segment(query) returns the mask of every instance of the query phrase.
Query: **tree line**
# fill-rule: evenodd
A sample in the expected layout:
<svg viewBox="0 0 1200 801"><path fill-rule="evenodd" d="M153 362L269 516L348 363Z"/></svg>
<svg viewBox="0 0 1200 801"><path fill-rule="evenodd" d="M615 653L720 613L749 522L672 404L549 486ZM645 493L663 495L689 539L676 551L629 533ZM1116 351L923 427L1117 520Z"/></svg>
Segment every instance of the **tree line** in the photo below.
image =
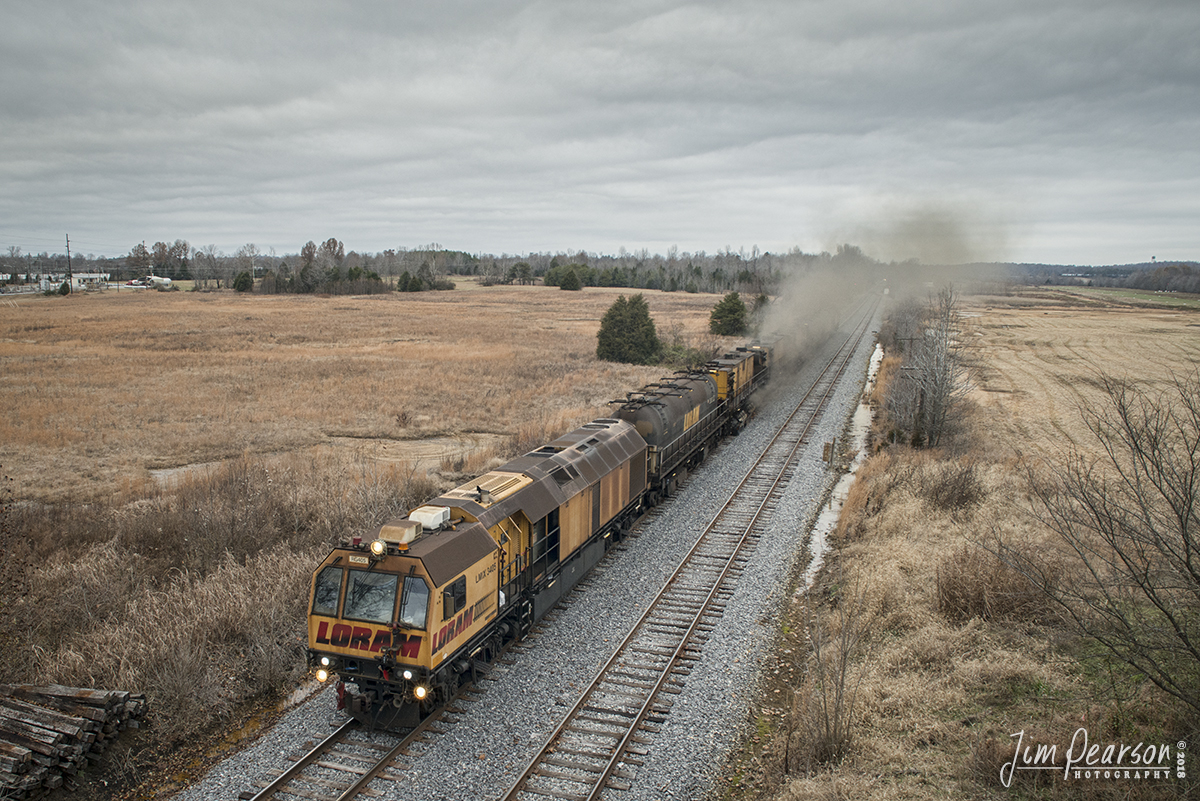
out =
<svg viewBox="0 0 1200 801"><path fill-rule="evenodd" d="M956 421L956 417L972 387L964 356L959 294L947 285L923 302L913 298L899 301L891 311L880 332L880 339L889 353L901 356L903 360L896 378L889 384L886 400L886 415L890 424L889 439L893 442L904 442L915 447L936 447Z"/></svg>
<svg viewBox="0 0 1200 801"><path fill-rule="evenodd" d="M227 254L214 245L194 246L185 239L135 244L123 258L103 259L101 265L76 258L76 271L98 265L116 281L154 276L194 281L197 290L233 288L239 277L259 292L346 293L448 289L456 276L472 276L485 285L571 285L688 292L726 293L734 290L750 296L773 294L787 277L809 270L883 266L852 246L840 246L835 253L806 254L798 248L779 254L749 250L683 253L673 246L665 255L619 249L616 255L576 252L480 255L447 249L437 243L365 254L348 249L336 238L308 242L296 252L283 254L248 243ZM46 254L30 259L14 248L8 259L0 257L24 277L26 267L65 274L66 258Z"/></svg>
<svg viewBox="0 0 1200 801"><path fill-rule="evenodd" d="M1157 292L1176 292L1200 294L1200 265L1193 262L1153 263L1147 265L1096 267L1069 267L1042 265L1018 265L1013 268L1014 274L1033 284L1076 286L1083 284L1101 287L1136 289Z"/></svg>

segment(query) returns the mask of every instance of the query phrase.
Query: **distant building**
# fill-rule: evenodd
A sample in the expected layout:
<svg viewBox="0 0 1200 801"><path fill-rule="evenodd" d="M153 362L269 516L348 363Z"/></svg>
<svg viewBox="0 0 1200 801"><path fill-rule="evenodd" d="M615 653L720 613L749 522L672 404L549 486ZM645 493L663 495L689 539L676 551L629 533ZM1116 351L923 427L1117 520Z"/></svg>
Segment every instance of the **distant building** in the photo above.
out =
<svg viewBox="0 0 1200 801"><path fill-rule="evenodd" d="M105 288L110 278L110 273L73 273L71 280L73 290L92 290Z"/></svg>

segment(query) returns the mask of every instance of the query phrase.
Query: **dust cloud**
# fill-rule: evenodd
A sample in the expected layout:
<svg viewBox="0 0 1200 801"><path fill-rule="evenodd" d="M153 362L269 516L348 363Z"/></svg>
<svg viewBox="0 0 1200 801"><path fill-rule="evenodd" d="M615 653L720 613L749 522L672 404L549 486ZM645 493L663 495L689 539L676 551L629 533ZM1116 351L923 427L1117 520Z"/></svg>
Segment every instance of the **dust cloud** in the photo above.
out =
<svg viewBox="0 0 1200 801"><path fill-rule="evenodd" d="M797 250L788 255L782 288L765 313L760 329L762 339L779 338L777 351L783 364L803 359L814 345L824 341L838 324L845 320L856 302L868 293L888 293L891 299L927 295L944 286L1001 279L1004 269L997 266L1008 251L1009 227L1004 213L987 211L982 203L961 202L891 201L873 203L869 209L859 209L848 225L830 226L825 241L856 244L837 244L818 255L804 255Z"/></svg>

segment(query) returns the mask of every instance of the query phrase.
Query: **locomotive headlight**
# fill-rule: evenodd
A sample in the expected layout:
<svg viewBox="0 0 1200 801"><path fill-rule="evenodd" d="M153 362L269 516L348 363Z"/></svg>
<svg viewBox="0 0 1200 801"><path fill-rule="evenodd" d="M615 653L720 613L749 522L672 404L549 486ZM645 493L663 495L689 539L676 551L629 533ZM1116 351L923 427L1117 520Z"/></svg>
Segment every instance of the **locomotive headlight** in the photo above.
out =
<svg viewBox="0 0 1200 801"><path fill-rule="evenodd" d="M328 670L321 668L316 671L316 677L319 682L323 683L327 681L330 675Z"/></svg>
<svg viewBox="0 0 1200 801"><path fill-rule="evenodd" d="M376 539L370 545L370 551L376 556L381 557L386 553L387 547L386 543L380 539Z"/></svg>
<svg viewBox="0 0 1200 801"><path fill-rule="evenodd" d="M319 661L320 661L321 666L325 667L329 667L331 665L331 661L330 657L326 656L322 656Z"/></svg>
<svg viewBox="0 0 1200 801"><path fill-rule="evenodd" d="M427 697L428 693L428 688L422 685L416 685L413 690L414 695L417 700L423 700Z"/></svg>
<svg viewBox="0 0 1200 801"><path fill-rule="evenodd" d="M413 672L409 669L404 670L402 675L405 680L411 680L413 677Z"/></svg>

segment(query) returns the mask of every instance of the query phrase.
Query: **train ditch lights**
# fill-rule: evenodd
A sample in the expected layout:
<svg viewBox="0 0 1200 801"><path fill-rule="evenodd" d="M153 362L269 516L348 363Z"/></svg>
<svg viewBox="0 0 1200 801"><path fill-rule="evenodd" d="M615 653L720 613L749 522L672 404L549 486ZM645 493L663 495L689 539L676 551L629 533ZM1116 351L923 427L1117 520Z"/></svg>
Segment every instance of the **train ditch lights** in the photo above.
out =
<svg viewBox="0 0 1200 801"><path fill-rule="evenodd" d="M413 687L413 697L418 701L425 701L429 693L429 688L420 684L418 684Z"/></svg>
<svg viewBox="0 0 1200 801"><path fill-rule="evenodd" d="M318 659L319 666L315 674L318 681L324 684L333 675L331 670L334 666L334 660L328 656L323 656Z"/></svg>

